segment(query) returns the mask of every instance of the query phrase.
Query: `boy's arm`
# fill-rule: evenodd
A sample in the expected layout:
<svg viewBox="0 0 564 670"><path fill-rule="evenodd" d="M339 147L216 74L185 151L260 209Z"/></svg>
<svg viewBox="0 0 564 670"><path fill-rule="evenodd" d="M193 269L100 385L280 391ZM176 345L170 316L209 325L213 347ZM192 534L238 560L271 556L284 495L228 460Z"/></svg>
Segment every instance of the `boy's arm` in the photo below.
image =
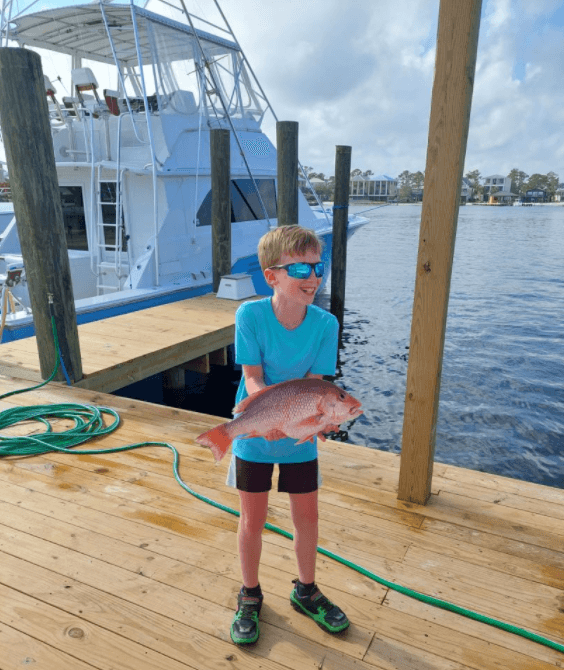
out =
<svg viewBox="0 0 564 670"><path fill-rule="evenodd" d="M262 364L257 365L242 365L242 368L245 380L245 384L248 395L251 395L267 386L264 381L264 374Z"/></svg>

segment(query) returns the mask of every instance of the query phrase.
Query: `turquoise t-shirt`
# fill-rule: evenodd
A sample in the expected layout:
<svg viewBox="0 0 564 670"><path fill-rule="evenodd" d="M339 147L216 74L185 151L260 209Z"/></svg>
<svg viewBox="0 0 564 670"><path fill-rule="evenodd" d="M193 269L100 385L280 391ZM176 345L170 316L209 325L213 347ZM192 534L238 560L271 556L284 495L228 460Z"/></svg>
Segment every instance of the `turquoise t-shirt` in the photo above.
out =
<svg viewBox="0 0 564 670"><path fill-rule="evenodd" d="M244 303L237 309L235 325L235 343L236 363L243 365L263 365L264 381L268 386L292 379L303 378L308 373L326 375L334 375L336 371L339 323L335 316L318 306L309 305L304 320L296 329L288 330L278 321L271 303L271 296L263 299ZM266 440L262 437L252 438L236 438L233 442L233 454L247 461L267 463L298 463L317 459L317 440L296 445L297 439ZM248 396L243 375L240 381L236 397L236 404Z"/></svg>

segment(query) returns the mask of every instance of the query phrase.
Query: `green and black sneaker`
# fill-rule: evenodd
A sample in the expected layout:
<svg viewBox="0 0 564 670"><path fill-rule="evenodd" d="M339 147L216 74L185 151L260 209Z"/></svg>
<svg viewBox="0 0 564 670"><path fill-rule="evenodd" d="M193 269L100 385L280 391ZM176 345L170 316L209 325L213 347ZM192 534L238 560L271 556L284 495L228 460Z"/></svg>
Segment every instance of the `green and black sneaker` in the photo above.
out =
<svg viewBox="0 0 564 670"><path fill-rule="evenodd" d="M259 629L258 620L263 600L263 595L257 596L251 596L244 592L244 586L238 594L238 609L232 622L230 632L232 641L239 645L255 643L258 639L259 635Z"/></svg>
<svg viewBox="0 0 564 670"><path fill-rule="evenodd" d="M341 609L336 606L323 595L315 583L309 595L298 596L298 578L292 581L296 585L290 597L291 603L295 610L310 617L324 630L331 633L337 633L342 631L349 627L350 623L347 617Z"/></svg>

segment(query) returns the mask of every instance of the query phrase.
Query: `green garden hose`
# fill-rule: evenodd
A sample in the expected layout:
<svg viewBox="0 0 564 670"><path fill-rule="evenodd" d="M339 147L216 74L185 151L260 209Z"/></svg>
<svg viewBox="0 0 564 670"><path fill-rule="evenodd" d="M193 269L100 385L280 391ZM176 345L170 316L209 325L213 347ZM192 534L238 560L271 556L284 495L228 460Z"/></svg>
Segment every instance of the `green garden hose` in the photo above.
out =
<svg viewBox="0 0 564 670"><path fill-rule="evenodd" d="M143 442L126 446L106 449L72 451L72 447L81 444L94 437L99 437L111 433L118 427L120 420L119 416L113 409L72 403L17 407L0 412L0 430L24 421L36 420L46 425L46 431L40 435L8 437L0 435L0 456L24 456L45 454L54 451L68 453L93 454L103 454L130 450L146 446L159 446L168 448L174 453L173 468L175 479L186 491L200 500L228 513L239 516L239 512L198 493L189 487L180 477L178 468L179 462L179 454L176 448L165 442ZM463 608L448 602L418 592L389 581L338 555L321 547L317 547L318 552L350 568L388 588L423 602L461 615L520 636L556 650L564 655L564 645L534 633ZM65 432L54 433L48 419L52 417L75 420L75 427ZM0 400L9 396L37 389L50 382L58 371L59 359L50 378L36 386L0 395ZM265 528L292 540L293 534L267 522ZM54 318L52 315L52 326L56 349L61 357ZM113 422L109 426L104 426L103 413L113 417Z"/></svg>

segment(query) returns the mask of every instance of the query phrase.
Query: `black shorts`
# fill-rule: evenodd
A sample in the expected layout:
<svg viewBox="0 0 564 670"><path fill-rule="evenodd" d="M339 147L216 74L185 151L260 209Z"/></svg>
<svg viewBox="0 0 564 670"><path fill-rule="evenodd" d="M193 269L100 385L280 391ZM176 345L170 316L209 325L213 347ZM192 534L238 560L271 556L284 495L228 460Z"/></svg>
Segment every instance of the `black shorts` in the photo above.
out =
<svg viewBox="0 0 564 670"><path fill-rule="evenodd" d="M290 493L309 493L318 490L318 459L299 463L279 463L278 491ZM236 489L248 492L261 492L270 491L272 487L272 475L275 464L269 463L261 463L246 461L236 456Z"/></svg>

